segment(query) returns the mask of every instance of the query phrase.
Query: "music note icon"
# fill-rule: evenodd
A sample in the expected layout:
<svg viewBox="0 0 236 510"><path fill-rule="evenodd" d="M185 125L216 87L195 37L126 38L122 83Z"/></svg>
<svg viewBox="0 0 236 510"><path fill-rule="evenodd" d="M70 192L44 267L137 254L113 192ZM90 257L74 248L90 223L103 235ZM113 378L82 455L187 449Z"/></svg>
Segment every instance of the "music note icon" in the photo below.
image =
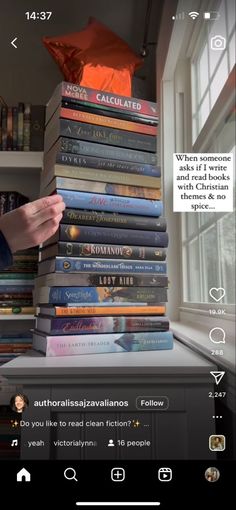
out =
<svg viewBox="0 0 236 510"><path fill-rule="evenodd" d="M18 440L17 439L13 439L11 443L12 448L14 446L18 446Z"/></svg>

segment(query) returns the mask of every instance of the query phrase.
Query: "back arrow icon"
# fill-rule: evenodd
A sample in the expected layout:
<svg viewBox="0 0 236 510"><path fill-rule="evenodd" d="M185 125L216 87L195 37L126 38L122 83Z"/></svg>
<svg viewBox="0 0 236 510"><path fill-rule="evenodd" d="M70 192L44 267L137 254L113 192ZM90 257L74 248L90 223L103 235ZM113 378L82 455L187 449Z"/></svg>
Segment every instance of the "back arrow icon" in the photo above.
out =
<svg viewBox="0 0 236 510"><path fill-rule="evenodd" d="M16 37L11 41L11 45L16 49L17 49L17 47L15 43L17 41L17 37Z"/></svg>

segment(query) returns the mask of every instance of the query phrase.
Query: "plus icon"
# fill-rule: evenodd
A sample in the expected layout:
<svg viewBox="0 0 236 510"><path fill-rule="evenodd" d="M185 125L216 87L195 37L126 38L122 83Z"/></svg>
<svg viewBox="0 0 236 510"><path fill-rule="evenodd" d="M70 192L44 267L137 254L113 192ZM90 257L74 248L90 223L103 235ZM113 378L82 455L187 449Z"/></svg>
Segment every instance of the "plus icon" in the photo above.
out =
<svg viewBox="0 0 236 510"><path fill-rule="evenodd" d="M123 468L119 467L116 467L111 470L111 480L115 482L120 482L124 481L125 477L125 470Z"/></svg>

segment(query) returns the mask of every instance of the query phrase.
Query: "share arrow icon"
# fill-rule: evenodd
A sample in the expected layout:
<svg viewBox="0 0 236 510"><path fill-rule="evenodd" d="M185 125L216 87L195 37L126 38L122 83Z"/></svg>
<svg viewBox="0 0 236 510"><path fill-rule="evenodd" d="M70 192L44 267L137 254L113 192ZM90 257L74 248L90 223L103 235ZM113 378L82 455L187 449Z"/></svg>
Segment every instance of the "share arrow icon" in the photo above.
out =
<svg viewBox="0 0 236 510"><path fill-rule="evenodd" d="M225 372L223 371L213 371L209 373L214 377L215 381L215 384L218 385L219 385L220 382L225 374Z"/></svg>

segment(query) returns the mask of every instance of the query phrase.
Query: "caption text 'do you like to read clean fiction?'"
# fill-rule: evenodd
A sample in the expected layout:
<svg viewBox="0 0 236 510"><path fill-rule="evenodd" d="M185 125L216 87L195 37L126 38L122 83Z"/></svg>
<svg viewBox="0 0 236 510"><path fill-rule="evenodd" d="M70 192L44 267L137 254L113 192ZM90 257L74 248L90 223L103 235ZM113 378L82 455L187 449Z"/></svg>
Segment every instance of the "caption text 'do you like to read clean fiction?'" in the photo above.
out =
<svg viewBox="0 0 236 510"><path fill-rule="evenodd" d="M229 153L175 153L173 156L173 212L233 212L233 154Z"/></svg>

